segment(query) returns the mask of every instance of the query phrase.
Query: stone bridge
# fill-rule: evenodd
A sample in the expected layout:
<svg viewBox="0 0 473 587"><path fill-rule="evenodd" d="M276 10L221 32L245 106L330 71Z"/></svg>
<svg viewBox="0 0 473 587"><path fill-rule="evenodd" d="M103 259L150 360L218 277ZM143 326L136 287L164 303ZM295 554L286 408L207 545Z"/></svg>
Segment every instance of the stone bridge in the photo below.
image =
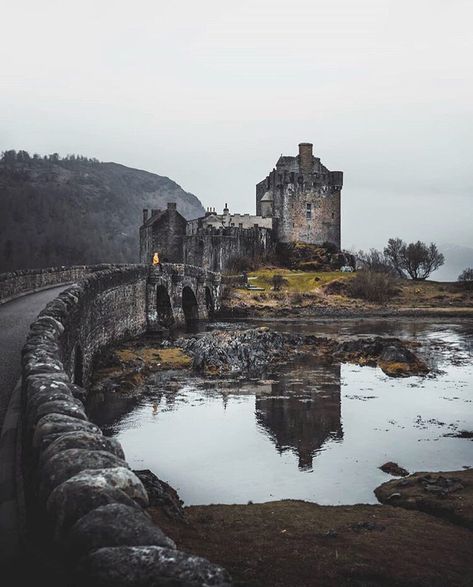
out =
<svg viewBox="0 0 473 587"><path fill-rule="evenodd" d="M136 585L178 584L183 586L208 585L228 587L232 582L225 570L204 559L182 552L145 514L149 499L141 480L130 469L118 441L104 437L100 428L88 419L86 398L95 357L107 346L145 333L210 317L218 307L221 293L221 275L188 265L164 264L159 268L136 264L48 268L0 275L0 350L15 346L7 361L0 362L0 566L18 575L23 568L28 581L16 580L21 585L43 578L47 582L54 567L54 584L131 586ZM21 342L31 320L44 303L49 301L32 324L20 357Z"/></svg>
<svg viewBox="0 0 473 587"><path fill-rule="evenodd" d="M221 289L221 275L195 266L180 264L168 264L164 263L160 268L150 267L147 288L147 312L148 330L154 331L191 322L195 320L212 318L219 305Z"/></svg>

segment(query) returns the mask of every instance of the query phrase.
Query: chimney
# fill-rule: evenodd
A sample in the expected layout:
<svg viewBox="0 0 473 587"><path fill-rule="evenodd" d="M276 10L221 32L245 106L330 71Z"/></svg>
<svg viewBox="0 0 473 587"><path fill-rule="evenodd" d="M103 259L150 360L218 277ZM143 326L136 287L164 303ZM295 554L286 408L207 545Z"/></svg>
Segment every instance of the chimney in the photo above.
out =
<svg viewBox="0 0 473 587"><path fill-rule="evenodd" d="M151 212L151 217L155 215L159 212L159 209L152 209Z"/></svg>
<svg viewBox="0 0 473 587"><path fill-rule="evenodd" d="M313 168L313 143L299 143L299 168L302 173L311 173Z"/></svg>
<svg viewBox="0 0 473 587"><path fill-rule="evenodd" d="M145 224L148 218L148 209L143 209L143 224Z"/></svg>
<svg viewBox="0 0 473 587"><path fill-rule="evenodd" d="M168 210L170 210L175 211L176 209L176 203L174 202L168 202L167 205Z"/></svg>

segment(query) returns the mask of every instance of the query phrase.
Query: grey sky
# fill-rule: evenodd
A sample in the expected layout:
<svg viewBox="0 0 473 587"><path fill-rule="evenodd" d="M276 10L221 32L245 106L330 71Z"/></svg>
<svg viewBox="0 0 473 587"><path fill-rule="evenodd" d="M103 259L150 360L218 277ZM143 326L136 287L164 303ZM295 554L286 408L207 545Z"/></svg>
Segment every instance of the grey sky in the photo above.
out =
<svg viewBox="0 0 473 587"><path fill-rule="evenodd" d="M473 152L473 34L473 2L469 0L260 0L183 0L174 3L160 0L110 1L24 0L18 4L2 2L0 117L0 149L24 148L32 152L80 153L107 161L112 160L168 176L199 197L203 203L220 209L226 201L234 211L254 211L255 184L267 174L281 153L296 154L298 141L312 141L316 152L330 169L344 171L342 244L346 247L382 246L390 235L473 246Z"/></svg>

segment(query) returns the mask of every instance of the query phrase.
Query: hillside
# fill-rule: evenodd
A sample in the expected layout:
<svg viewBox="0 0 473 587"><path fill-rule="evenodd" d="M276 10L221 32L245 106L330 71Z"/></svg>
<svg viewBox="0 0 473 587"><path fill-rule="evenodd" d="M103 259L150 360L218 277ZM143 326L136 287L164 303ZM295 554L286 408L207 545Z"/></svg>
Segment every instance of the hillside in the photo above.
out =
<svg viewBox="0 0 473 587"><path fill-rule="evenodd" d="M61 160L57 155L29 157L28 153L7 151L0 161L0 272L19 269L61 265L112 262L138 262L139 244L138 230L142 220L142 208L164 208L167 201L175 201L180 212L188 219L202 215L204 210L198 198L182 189L178 184L166 177L114 163L104 163L82 157L69 157Z"/></svg>

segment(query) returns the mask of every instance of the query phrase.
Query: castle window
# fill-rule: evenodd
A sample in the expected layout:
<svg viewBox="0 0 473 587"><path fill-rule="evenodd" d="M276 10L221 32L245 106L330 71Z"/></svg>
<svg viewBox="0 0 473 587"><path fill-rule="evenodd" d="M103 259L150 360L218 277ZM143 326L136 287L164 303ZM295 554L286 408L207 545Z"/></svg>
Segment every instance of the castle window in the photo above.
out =
<svg viewBox="0 0 473 587"><path fill-rule="evenodd" d="M334 219L334 213L332 213L332 219Z"/></svg>
<svg viewBox="0 0 473 587"><path fill-rule="evenodd" d="M239 228L243 228L243 223L239 223Z"/></svg>
<svg viewBox="0 0 473 587"><path fill-rule="evenodd" d="M259 225L257 223L253 225L255 226L253 227L258 228Z"/></svg>
<svg viewBox="0 0 473 587"><path fill-rule="evenodd" d="M306 217L307 219L311 219L312 215L312 205L311 203L307 203L306 208Z"/></svg>
<svg viewBox="0 0 473 587"><path fill-rule="evenodd" d="M232 221L231 226L232 227L236 226L235 225Z"/></svg>

